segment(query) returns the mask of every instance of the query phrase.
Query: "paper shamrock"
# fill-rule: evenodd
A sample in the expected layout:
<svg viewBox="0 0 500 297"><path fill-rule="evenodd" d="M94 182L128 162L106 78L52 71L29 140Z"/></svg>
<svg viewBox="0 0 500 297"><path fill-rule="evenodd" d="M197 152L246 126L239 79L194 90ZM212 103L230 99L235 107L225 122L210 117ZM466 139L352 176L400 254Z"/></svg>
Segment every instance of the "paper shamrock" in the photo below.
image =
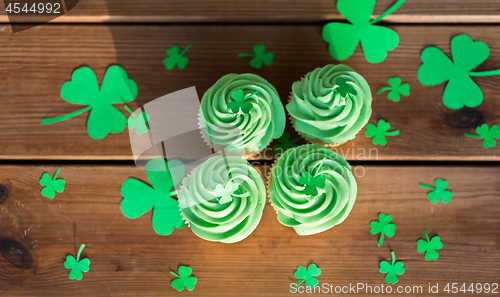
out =
<svg viewBox="0 0 500 297"><path fill-rule="evenodd" d="M391 215L387 215L383 213L379 213L379 221L372 221L370 224L370 232L373 236L380 233L380 237L379 241L377 245L379 247L381 246L384 240L384 236L391 237L395 235L396 226L397 225L389 223L393 220Z"/></svg>
<svg viewBox="0 0 500 297"><path fill-rule="evenodd" d="M440 199L441 199L444 204L448 203L451 199L453 197L453 193L450 191L446 190L448 183L446 180L439 179L435 179L435 184L436 188L433 187L429 185L421 183L419 186L425 188L432 190L432 191L427 194L427 198L434 204L438 203Z"/></svg>
<svg viewBox="0 0 500 297"><path fill-rule="evenodd" d="M238 54L239 59L240 58L245 57L253 57L253 59L251 59L249 63L250 67L256 68L257 69L261 69L263 66L263 64L270 66L272 65L274 54L270 52L266 53L265 54L266 47L263 45L254 45L253 48L253 54L247 53Z"/></svg>
<svg viewBox="0 0 500 297"><path fill-rule="evenodd" d="M231 181L227 181L226 186L224 186L221 184L216 185L216 187L213 192L213 194L218 200L219 204L224 204L232 201L233 197L246 197L250 196L250 193L246 192L242 194L235 194L234 192L238 190L239 186Z"/></svg>
<svg viewBox="0 0 500 297"><path fill-rule="evenodd" d="M65 262L64 263L64 267L67 269L71 269L69 276L68 274L69 279L82 280L83 276L82 272L88 272L89 270L90 260L87 258L80 260L80 257L81 253L85 247L85 244L82 244L79 249L76 260L72 255L68 255Z"/></svg>
<svg viewBox="0 0 500 297"><path fill-rule="evenodd" d="M400 99L401 95L405 96L409 96L410 94L410 84L406 83L401 84L401 78L397 77L392 77L388 79L389 86L383 87L376 93L380 95L383 92L388 91L387 98L394 101L394 102L398 102Z"/></svg>
<svg viewBox="0 0 500 297"><path fill-rule="evenodd" d="M123 213L127 218L132 219L138 218L153 208L152 223L155 232L161 235L168 235L172 233L175 228L181 228L186 225L181 214L178 201L172 197L178 193L173 188L183 179L185 172L185 166L180 160L172 160L167 162L161 158L149 160L145 167L146 173L151 184L150 186L139 180L132 178L125 180L121 187L121 194L124 198L121 203L121 209Z"/></svg>
<svg viewBox="0 0 500 297"><path fill-rule="evenodd" d="M134 100L138 94L138 88L136 83L131 79L127 78L127 74L122 67L115 65L108 68L104 76L100 90L99 88L95 74L91 68L87 67L82 67L75 70L72 75L72 80L64 83L61 89L60 94L63 99L69 103L87 105L83 109L58 117L42 119L41 124L52 124L69 119L89 110L90 112L87 123L87 130L90 137L94 139L101 139L107 136L108 133L120 133L126 128L126 117L112 104L123 104Z"/></svg>
<svg viewBox="0 0 500 297"><path fill-rule="evenodd" d="M299 266L297 270L294 275L295 278L301 280L296 284L295 288L298 288L305 280L306 286L307 287L311 287L311 288L317 285L318 285L319 281L316 277L320 275L322 270L318 268L316 264L313 263L309 265L308 269L307 269L303 266Z"/></svg>
<svg viewBox="0 0 500 297"><path fill-rule="evenodd" d="M302 138L293 139L295 140L290 140L290 134L286 132L280 137L277 140L279 144L273 146L273 148L277 154L278 155L280 155L289 149L298 146L294 143L298 141Z"/></svg>
<svg viewBox="0 0 500 297"><path fill-rule="evenodd" d="M57 176L60 170L61 169L57 169L55 173L53 178L51 177L49 173L44 173L39 181L40 185L44 187L41 191L42 196L52 199L55 197L55 192L61 193L64 191L65 181L66 180L61 179L57 179Z"/></svg>
<svg viewBox="0 0 500 297"><path fill-rule="evenodd" d="M335 81L338 86L338 87L334 89L343 97L346 98L349 94L354 95L358 94L357 93L353 86L351 84L347 84L347 83L345 79L346 78L340 77L335 80Z"/></svg>
<svg viewBox="0 0 500 297"><path fill-rule="evenodd" d="M436 260L439 258L439 254L436 250L442 249L443 245L439 236L435 236L430 240L428 235L425 229L423 229L424 235L425 233L426 240L422 240L422 239L417 241L417 248L418 252L423 253L425 252L425 260L429 261Z"/></svg>
<svg viewBox="0 0 500 297"><path fill-rule="evenodd" d="M313 177L309 172L305 171L303 171L301 176L299 180L300 182L301 183L305 185L304 195L316 196L318 193L318 188L324 188L326 179L323 175Z"/></svg>
<svg viewBox="0 0 500 297"><path fill-rule="evenodd" d="M452 38L451 43L451 53L453 61L441 50L436 47L428 47L424 49L421 55L421 59L423 63L419 68L418 73L418 78L421 83L426 86L433 86L448 81L443 94L443 102L446 107L456 110L465 106L473 108L479 106L483 100L483 93L477 84L472 80L471 76L492 76L500 74L500 69L491 71L479 72L473 72L471 71L481 64L489 57L490 53L489 47L484 43L480 41L474 41L467 35L461 34Z"/></svg>
<svg viewBox="0 0 500 297"><path fill-rule="evenodd" d="M473 134L465 133L465 136L473 138L483 138L483 146L484 148L495 147L496 143L495 138L500 138L500 130L498 125L492 125L491 130L487 124L484 124L476 128L476 131L477 135Z"/></svg>
<svg viewBox="0 0 500 297"><path fill-rule="evenodd" d="M231 97L236 101L232 101L227 104L229 108L233 113L238 114L239 114L241 109L241 113L246 114L248 114L253 107L253 104L249 102L245 102L247 99L258 93L257 91L246 96L244 94L243 90L239 90L231 92Z"/></svg>
<svg viewBox="0 0 500 297"><path fill-rule="evenodd" d="M188 291L190 291L194 290L196 282L197 282L197 278L193 276L190 276L192 272L192 268L184 266L180 266L178 270L178 274L172 271L170 273L173 275L177 277L177 279L172 280L171 285L173 288L180 292L184 290L184 286Z"/></svg>
<svg viewBox="0 0 500 297"><path fill-rule="evenodd" d="M367 61L371 63L378 63L383 61L387 57L387 52L395 49L399 42L399 36L395 31L389 28L373 25L385 17L393 12L401 6L405 0L398 0L386 11L377 18L371 21L371 16L375 6L375 0L337 0L337 10L352 24L334 22L326 24L323 28L322 36L325 42L329 43L329 51L332 57L337 60L345 60L351 56L360 42Z"/></svg>
<svg viewBox="0 0 500 297"><path fill-rule="evenodd" d="M386 277L385 275L385 281L390 284L394 284L398 282L398 278L397 275L401 275L405 273L404 265L403 262L399 261L400 262L395 263L395 254L392 250L391 255L392 259L392 263L386 262L388 261L381 261L379 270L381 274L387 273Z"/></svg>
<svg viewBox="0 0 500 297"><path fill-rule="evenodd" d="M372 141L374 145L375 144L378 144L384 147L387 143L385 136L395 136L399 135L399 130L388 132L391 126L390 123L387 122L382 119L381 118L378 122L377 126L371 123L368 123L365 134L368 137L373 137Z"/></svg>
<svg viewBox="0 0 500 297"><path fill-rule="evenodd" d="M168 70L173 70L176 65L180 69L184 69L190 60L188 58L183 56L189 49L191 46L191 44L188 44L185 49L181 52L179 54L179 48L178 46L174 46L170 48L166 51L168 57L163 60L164 64Z"/></svg>
<svg viewBox="0 0 500 297"><path fill-rule="evenodd" d="M128 118L127 122L127 126L130 130L135 128L136 133L139 135L147 132L149 129L146 123L150 120L150 116L148 115L146 111L142 111L137 117L134 113L128 106L125 106L125 109L132 115Z"/></svg>

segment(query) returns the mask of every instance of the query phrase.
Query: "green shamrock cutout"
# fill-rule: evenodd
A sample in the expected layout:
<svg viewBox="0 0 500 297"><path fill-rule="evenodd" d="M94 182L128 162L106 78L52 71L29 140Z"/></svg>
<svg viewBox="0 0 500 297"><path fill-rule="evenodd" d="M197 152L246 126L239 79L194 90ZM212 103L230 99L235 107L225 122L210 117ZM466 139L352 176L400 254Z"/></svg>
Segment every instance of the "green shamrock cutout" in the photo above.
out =
<svg viewBox="0 0 500 297"><path fill-rule="evenodd" d="M128 106L125 106L125 109L132 115L128 118L127 123L127 127L130 129L136 129L136 133L139 135L145 133L149 130L149 128L146 123L150 120L150 116L145 112L147 111L142 111L137 117L134 113Z"/></svg>
<svg viewBox="0 0 500 297"><path fill-rule="evenodd" d="M82 244L78 252L76 260L72 255L68 255L65 262L64 263L64 267L67 269L71 269L69 276L68 274L69 279L82 280L83 276L82 272L88 272L89 270L90 260L87 258L80 260L80 257L81 253L85 247L85 244Z"/></svg>
<svg viewBox="0 0 500 297"><path fill-rule="evenodd" d="M398 102L400 99L401 94L402 95L406 97L410 95L410 87L409 83L405 83L401 84L401 78L397 77L392 77L388 79L389 86L383 87L376 93L380 95L381 93L385 91L389 91L387 95L387 98L394 101L394 102Z"/></svg>
<svg viewBox="0 0 500 297"><path fill-rule="evenodd" d="M61 193L64 191L65 181L64 179L57 179L57 176L60 170L59 168L55 173L53 178L51 177L49 173L44 173L39 181L40 185L44 187L41 191L42 196L52 199L55 197L55 192Z"/></svg>
<svg viewBox="0 0 500 297"><path fill-rule="evenodd" d="M235 194L234 192L238 190L239 186L231 181L228 181L225 187L221 184L216 185L216 187L213 192L213 194L218 200L219 204L224 204L232 201L233 197L247 197L251 194L247 192L242 194Z"/></svg>
<svg viewBox="0 0 500 297"><path fill-rule="evenodd" d="M345 98L349 95L356 95L357 93L353 86L351 84L347 84L347 83L345 79L346 78L340 77L335 80L335 81L338 86L335 90L336 91L341 95L341 97Z"/></svg>
<svg viewBox="0 0 500 297"><path fill-rule="evenodd" d="M432 191L427 194L427 198L434 204L438 203L440 199L441 199L443 203L447 204L451 199L453 197L453 193L450 191L445 189L448 187L448 182L445 180L440 179L436 179L435 184L436 188L433 187L429 185L421 183L419 186L425 188L432 190Z"/></svg>
<svg viewBox="0 0 500 297"><path fill-rule="evenodd" d="M473 134L465 133L465 136L473 138L483 138L483 146L484 148L495 147L496 143L495 138L500 138L500 130L498 125L492 125L491 130L487 124L484 124L476 128L476 131L477 135Z"/></svg>
<svg viewBox="0 0 500 297"><path fill-rule="evenodd" d="M337 0L337 10L352 24L334 22L326 24L323 28L322 36L325 42L329 43L329 51L332 57L337 60L345 60L351 56L360 42L367 61L371 63L380 63L386 58L387 52L395 49L399 43L399 36L395 31L389 28L373 25L385 17L393 12L401 6L405 0L399 0L377 18L371 21L371 16L373 13L376 0Z"/></svg>
<svg viewBox="0 0 500 297"><path fill-rule="evenodd" d="M191 46L191 44L188 44L184 50L180 53L179 52L179 48L178 46L174 46L170 48L166 51L168 57L163 60L164 64L168 70L173 70L176 65L180 69L184 69L190 60L188 58L183 56L189 49Z"/></svg>
<svg viewBox="0 0 500 297"><path fill-rule="evenodd" d="M489 57L490 53L489 47L484 43L480 41L474 41L467 35L461 34L452 38L451 43L451 53L453 61L441 50L436 47L428 47L424 49L421 55L421 59L423 63L419 68L418 73L418 80L425 86L433 86L448 81L443 94L443 102L446 107L456 110L465 106L473 108L479 106L483 100L483 93L477 84L473 81L472 76L492 76L500 74L500 69L491 71L481 72L470 72L485 61Z"/></svg>
<svg viewBox="0 0 500 297"><path fill-rule="evenodd" d="M380 237L379 241L377 245L379 247L381 246L384 240L384 236L391 237L395 235L396 226L397 225L389 223L393 220L391 215L387 215L383 213L379 213L379 221L372 221L370 224L370 232L373 236L380 233Z"/></svg>
<svg viewBox="0 0 500 297"><path fill-rule="evenodd" d="M265 54L266 47L263 45L254 45L253 48L253 54L247 53L238 54L238 58L245 57L252 57L254 58L250 60L249 65L249 66L257 69L261 69L263 66L263 64L270 66L272 65L274 54L270 52L266 53Z"/></svg>
<svg viewBox="0 0 500 297"><path fill-rule="evenodd" d="M172 160L168 162L161 158L149 160L145 167L146 173L151 184L150 186L134 178L129 178L125 180L121 187L121 194L124 198L121 203L121 209L123 213L127 218L132 219L138 218L153 208L152 223L155 232L161 235L168 235L172 233L175 228L183 228L185 225L179 206L179 202L171 196L177 195L178 191L173 191L175 186L181 181L185 173L185 165L179 160Z"/></svg>
<svg viewBox="0 0 500 297"><path fill-rule="evenodd" d="M326 159L324 157L321 162L317 164L315 169L314 176L313 176L307 171L303 171L299 180L299 182L305 185L304 194L308 195L312 198L318 194L318 190L316 189L321 188L322 190L325 186L326 177L322 175L318 176L318 172Z"/></svg>
<svg viewBox="0 0 500 297"><path fill-rule="evenodd" d="M425 233L426 240L422 240L422 239L417 241L417 249L419 253L426 253L425 256L425 260L429 261L436 260L439 258L439 254L436 250L442 249L443 245L439 236L435 236L430 240L428 235L425 229L423 229L424 235Z"/></svg>
<svg viewBox="0 0 500 297"><path fill-rule="evenodd" d="M278 156L282 154L287 150L289 149L298 146L294 143L298 141L302 138L293 139L295 140L290 140L290 134L286 132L280 137L277 140L279 144L273 146L273 148Z"/></svg>
<svg viewBox="0 0 500 297"><path fill-rule="evenodd" d="M395 263L395 254L392 250L391 255L392 259L392 263L386 262L388 261L381 261L379 270L381 274L387 273L385 279L386 283L393 284L397 283L399 281L397 275L401 275L405 273L405 268L403 267L404 265L402 261Z"/></svg>
<svg viewBox="0 0 500 297"><path fill-rule="evenodd" d="M318 193L318 188L324 188L326 179L323 175L313 177L309 172L305 171L303 171L301 176L299 180L302 184L306 185L305 186L304 194L313 197L317 195Z"/></svg>
<svg viewBox="0 0 500 297"><path fill-rule="evenodd" d="M380 119L376 127L373 123L368 123L365 134L368 138L373 137L372 141L374 145L375 144L378 144L384 147L387 143L385 136L395 136L399 135L399 130L388 132L391 126L390 123L387 122L382 119Z"/></svg>
<svg viewBox="0 0 500 297"><path fill-rule="evenodd" d="M322 270L318 268L316 264L310 264L307 270L304 266L299 266L297 270L294 275L295 278L301 280L296 284L295 288L297 289L305 280L306 286L307 287L311 287L311 288L317 285L318 285L319 281L316 277L320 275Z"/></svg>
<svg viewBox="0 0 500 297"><path fill-rule="evenodd" d="M87 105L83 109L58 117L42 119L41 124L52 124L69 119L89 110L90 112L87 123L87 130L90 137L94 139L101 139L107 136L108 133L120 133L126 128L126 117L112 104L121 104L129 102L135 99L138 94L138 88L136 83L131 79L127 78L127 74L122 67L115 65L108 68L104 76L100 90L95 74L91 68L87 67L83 67L79 68L73 72L71 81L64 83L61 89L60 94L63 99L69 103Z"/></svg>
<svg viewBox="0 0 500 297"><path fill-rule="evenodd" d="M243 90L238 90L236 91L231 92L231 97L236 101L232 101L227 104L229 108L232 112L236 114L240 114L240 109L242 114L248 114L253 107L253 104L249 102L245 102L247 99L253 96L259 92L257 91L249 95L245 96Z"/></svg>
<svg viewBox="0 0 500 297"><path fill-rule="evenodd" d="M184 266L180 266L178 270L178 274L172 271L170 273L178 278L176 279L175 279L171 282L171 286L175 289L180 292L184 290L184 286L188 291L190 291L194 290L196 282L197 282L197 278L193 276L190 276L193 270L189 267Z"/></svg>

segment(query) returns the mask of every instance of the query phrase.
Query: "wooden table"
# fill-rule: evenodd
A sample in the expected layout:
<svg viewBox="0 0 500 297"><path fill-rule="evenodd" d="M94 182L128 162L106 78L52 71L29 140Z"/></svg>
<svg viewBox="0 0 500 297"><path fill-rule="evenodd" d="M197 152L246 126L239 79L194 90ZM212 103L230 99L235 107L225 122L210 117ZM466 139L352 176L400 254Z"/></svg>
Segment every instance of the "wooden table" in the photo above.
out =
<svg viewBox="0 0 500 297"><path fill-rule="evenodd" d="M79 4L67 14L47 24L12 34L6 14L0 12L0 98L1 102L0 125L0 296L288 296L296 267L316 263L323 271L318 281L338 286L361 283L373 286L387 285L378 270L380 261L389 260L391 250L405 264L406 272L392 288L422 286L424 292L404 294L411 296L427 296L429 284L439 286L439 295L449 295L443 290L447 284L500 283L500 146L484 149L480 140L464 137L482 123L500 124L499 76L475 79L486 97L481 107L455 111L444 107L441 98L444 86L424 87L417 79L421 50L434 44L449 54L451 37L463 32L490 45L491 57L476 70L481 71L496 69L500 66L500 3L496 0L410 0L384 21L400 34L400 44L382 64L368 64L359 47L351 58L342 62L354 68L368 80L374 94L372 124L383 118L402 134L390 138L387 147L376 146L361 132L356 139L338 148L358 172L359 193L353 212L343 224L321 234L303 237L278 223L274 210L266 204L262 221L252 235L240 243L228 245L201 240L185 227L164 238L152 230L150 213L136 220L128 220L120 210L120 186L129 176L148 181L145 172L134 166L127 132L109 136L102 140L91 140L86 131L86 116L80 116L61 124L42 126L39 119L73 111L75 107L59 98L60 86L70 78L73 70L84 65L92 67L100 82L108 65L120 64L139 85L139 97L130 104L133 109L161 96L194 85L201 95L223 74L252 72L269 79L286 103L292 83L314 68L334 63L321 36L322 26L329 20L342 20L332 0L265 0L245 1L223 0L152 0L148 1L80 0ZM81 281L69 280L63 264L67 255L74 255L81 243L87 244L83 254L91 260L90 270ZM397 227L396 235L377 248L378 236L371 235L369 225L381 212L391 214ZM274 65L258 70L248 67L248 59L237 59L237 53L250 52L254 44L264 44L275 56ZM437 261L427 262L416 247L416 240L424 238L422 228L442 238L444 246ZM427 190L419 187L420 183L432 184L436 178L447 179L454 196L449 204L432 204L426 197ZM53 174L57 168L66 182L66 190L51 200L41 196L39 180L44 171ZM396 103L376 93L394 75L411 84L411 95ZM166 49L176 45L182 48L191 43L188 67L167 71L162 63ZM179 265L191 266L198 282L194 291L178 293L169 285ZM271 154L251 160L265 178L275 155ZM378 0L374 14L381 14L394 0ZM361 157L358 152L377 148L377 155ZM297 135L289 125L287 129L294 139ZM492 295L466 292L460 295Z"/></svg>

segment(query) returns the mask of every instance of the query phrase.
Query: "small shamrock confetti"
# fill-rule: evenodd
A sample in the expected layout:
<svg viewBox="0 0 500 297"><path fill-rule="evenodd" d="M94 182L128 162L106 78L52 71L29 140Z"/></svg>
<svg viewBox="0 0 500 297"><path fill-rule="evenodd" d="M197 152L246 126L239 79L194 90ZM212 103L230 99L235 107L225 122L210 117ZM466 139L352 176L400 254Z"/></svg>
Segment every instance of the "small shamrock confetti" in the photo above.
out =
<svg viewBox="0 0 500 297"><path fill-rule="evenodd" d="M387 143L385 136L395 136L399 135L399 130L388 132L391 126L390 123L387 122L382 119L381 118L378 122L377 126L371 123L368 124L366 130L365 135L370 138L370 137L374 137L373 138L372 140L373 144L378 144L384 147Z"/></svg>
<svg viewBox="0 0 500 297"><path fill-rule="evenodd" d="M425 252L425 260L429 261L436 260L439 258L439 254L436 250L442 249L443 245L439 236L435 236L430 240L428 235L425 229L423 229L424 235L425 233L426 240L422 239L417 241L417 248L418 252L423 253Z"/></svg>
<svg viewBox="0 0 500 297"><path fill-rule="evenodd" d="M245 57L253 57L253 59L251 59L249 63L250 67L256 68L257 69L261 69L263 66L263 64L270 66L272 65L274 54L270 52L266 53L265 54L266 47L263 45L254 45L253 48L253 54L247 53L238 54L239 59L240 58Z"/></svg>
<svg viewBox="0 0 500 297"><path fill-rule="evenodd" d="M473 138L484 138L483 142L483 146L484 148L495 147L496 143L495 138L500 138L500 130L498 125L492 125L491 130L487 124L484 124L476 128L476 131L477 135L473 134L465 133L465 136Z"/></svg>
<svg viewBox="0 0 500 297"><path fill-rule="evenodd" d="M386 58L387 52L395 49L399 43L399 36L395 31L389 28L373 25L385 17L393 12L401 6L405 0L398 0L387 10L374 20L370 20L374 10L376 0L337 0L337 9L351 24L335 22L326 24L323 28L322 36L325 42L329 43L329 51L332 57L337 60L345 60L351 56L360 42L367 61L371 63L380 63Z"/></svg>
<svg viewBox="0 0 500 297"><path fill-rule="evenodd" d="M349 95L356 95L357 93L355 89L351 84L347 84L345 78L341 77L335 79L335 81L338 86L335 90L336 91L343 97L345 98Z"/></svg>
<svg viewBox="0 0 500 297"><path fill-rule="evenodd" d="M397 261L399 262L395 263L395 254L392 250L391 255L392 259L392 263L386 262L388 261L381 261L379 270L381 274L387 273L385 279L386 283L393 284L397 283L399 281L397 275L401 275L405 273L404 265L402 261Z"/></svg>
<svg viewBox="0 0 500 297"><path fill-rule="evenodd" d="M451 199L453 197L453 193L450 191L445 189L448 187L448 182L445 180L440 179L436 179L435 184L436 188L433 187L429 185L421 183L419 186L425 188L432 190L432 191L427 194L427 198L434 204L438 203L440 199L441 199L443 203L447 204Z"/></svg>
<svg viewBox="0 0 500 297"><path fill-rule="evenodd" d="M44 187L41 191L42 196L52 199L55 197L55 192L61 193L64 191L65 181L64 179L57 179L57 176L60 170L61 169L57 169L55 173L53 178L51 177L49 173L44 173L39 181L40 185Z"/></svg>
<svg viewBox="0 0 500 297"><path fill-rule="evenodd" d="M307 287L311 287L311 288L317 285L318 285L319 281L316 277L320 275L321 273L321 269L319 269L315 263L309 265L308 269L307 269L303 266L299 266L297 270L294 275L295 278L301 280L296 284L295 288L298 288L305 280L306 286Z"/></svg>
<svg viewBox="0 0 500 297"><path fill-rule="evenodd" d="M125 109L132 115L128 118L127 122L127 126L130 130L131 129L135 128L138 135L145 133L149 130L149 129L146 123L150 120L150 116L145 112L147 111L142 111L137 117L134 113L128 106L125 106Z"/></svg>
<svg viewBox="0 0 500 297"><path fill-rule="evenodd" d="M170 273L178 278L173 280L172 279L171 285L173 288L180 292L184 290L184 286L188 291L190 291L194 290L196 282L197 282L197 278L193 276L190 276L193 270L189 267L184 266L180 266L178 270L178 274L172 271Z"/></svg>
<svg viewBox="0 0 500 297"><path fill-rule="evenodd" d="M72 113L52 118L46 118L41 120L41 124L52 124L69 119L89 110L90 112L87 122L87 130L90 137L94 139L101 139L107 136L108 133L116 134L122 132L125 128L127 122L125 116L112 104L122 104L127 103L135 99L138 94L138 88L136 83L131 79L127 78L127 74L122 67L115 65L108 68L104 76L100 90L99 88L95 74L91 68L87 67L82 67L77 69L73 72L71 81L66 82L62 87L60 92L62 99L70 103L85 105L87 106Z"/></svg>
<svg viewBox="0 0 500 297"><path fill-rule="evenodd" d="M500 69L496 70L481 72L471 72L489 58L490 52L489 47L484 43L480 41L473 41L471 37L465 34L461 34L452 38L451 43L451 53L453 61L441 50L436 47L428 47L424 49L421 55L422 64L419 68L418 73L418 80L425 86L433 86L448 81L443 94L443 102L445 106L451 109L456 110L466 106L472 108L477 107L483 102L483 93L479 87L472 78L474 76L489 76L500 75Z"/></svg>
<svg viewBox="0 0 500 297"><path fill-rule="evenodd" d="M259 92L257 91L246 96L244 94L243 90L239 90L231 92L231 97L236 101L232 101L227 104L229 108L232 112L236 114L240 114L240 109L242 114L248 114L253 107L253 104L249 102L245 102L247 99L253 96Z"/></svg>
<svg viewBox="0 0 500 297"><path fill-rule="evenodd" d="M325 187L325 183L326 179L324 175L317 176L318 171L322 165L325 160L326 159L323 159L320 164L320 165L316 167L316 171L314 176L313 176L307 171L303 171L301 176L299 180L299 182L305 185L304 195L309 195L312 197L316 196L318 193L318 188L324 189L323 188Z"/></svg>
<svg viewBox="0 0 500 297"><path fill-rule="evenodd" d="M188 44L184 50L180 53L179 52L179 48L178 46L174 46L170 48L166 51L168 57L163 60L164 64L168 70L173 70L176 65L180 69L184 69L190 60L188 58L183 56L189 49L191 46L191 44Z"/></svg>
<svg viewBox="0 0 500 297"><path fill-rule="evenodd" d="M401 95L405 96L409 96L410 94L410 87L409 83L405 83L401 84L401 78L397 77L392 77L388 79L389 86L384 87L379 90L377 94L381 94L382 92L389 91L387 95L387 98L394 101L394 102L398 102L400 99Z"/></svg>
<svg viewBox="0 0 500 297"><path fill-rule="evenodd" d="M152 223L155 232L161 235L168 235L172 233L175 228L181 228L185 226L180 210L178 201L171 196L178 195L174 188L182 179L185 173L185 165L179 160L171 160L167 162L161 158L149 160L145 167L146 173L152 186L150 186L134 178L129 178L125 180L121 187L121 193L124 198L121 203L121 209L123 213L127 218L132 219L138 218L153 208Z"/></svg>
<svg viewBox="0 0 500 297"><path fill-rule="evenodd" d="M85 244L82 244L78 252L76 260L72 255L68 255L65 262L64 263L64 267L67 269L71 269L69 276L68 274L69 279L82 280L83 276L82 272L88 272L89 270L90 260L87 258L80 260L80 257L81 253L85 247Z"/></svg>
<svg viewBox="0 0 500 297"><path fill-rule="evenodd" d="M219 204L224 204L232 201L233 197L247 197L251 194L247 192L242 194L235 194L234 192L238 190L239 186L231 181L228 181L225 187L221 184L216 185L216 188L214 189L213 194L218 200Z"/></svg>
<svg viewBox="0 0 500 297"><path fill-rule="evenodd" d="M298 141L302 138L293 139L295 140L290 140L290 134L286 132L280 137L277 140L279 144L272 146L275 151L277 155L280 155L289 149L298 146L294 143Z"/></svg>
<svg viewBox="0 0 500 297"><path fill-rule="evenodd" d="M391 215L387 215L383 213L379 213L379 221L371 221L370 226L371 230L370 231L372 235L376 235L376 234L380 233L380 237L379 241L377 245L379 247L381 246L384 240L384 236L391 237L395 236L396 225L394 224L389 224L392 220L392 216Z"/></svg>

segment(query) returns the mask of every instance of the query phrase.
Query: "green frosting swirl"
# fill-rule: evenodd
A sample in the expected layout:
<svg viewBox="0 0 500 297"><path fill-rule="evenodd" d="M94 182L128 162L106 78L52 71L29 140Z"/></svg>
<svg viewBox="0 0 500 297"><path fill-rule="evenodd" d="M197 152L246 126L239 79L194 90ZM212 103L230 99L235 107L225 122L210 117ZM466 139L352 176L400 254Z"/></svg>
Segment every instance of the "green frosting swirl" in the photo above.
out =
<svg viewBox="0 0 500 297"><path fill-rule="evenodd" d="M244 150L248 153L261 151L274 139L280 138L283 133L286 123L286 118L283 105L275 88L265 79L257 75L248 73L246 74L228 74L224 76L208 89L201 100L200 125L208 136L213 144L225 147L231 153L238 153ZM231 92L242 90L245 96L250 96L244 101L253 104L249 113L235 113L228 107L228 103L235 102Z"/></svg>
<svg viewBox="0 0 500 297"><path fill-rule="evenodd" d="M271 202L278 211L278 219L281 224L294 228L298 235L310 235L325 231L343 222L352 210L357 194L357 185L349 164L338 154L320 145L306 144L286 151L272 168L272 182L270 190L270 196ZM323 187L317 187L317 195L305 195L306 184L301 181L301 176L307 171L313 178L324 179Z"/></svg>
<svg viewBox="0 0 500 297"><path fill-rule="evenodd" d="M182 189L178 196L180 208L192 231L198 236L206 240L227 243L233 243L243 240L251 234L260 222L266 198L266 191L264 183L259 173L244 159L237 157L228 157L216 156L210 158L193 170L191 176L184 178L182 182ZM213 193L218 185L226 186L230 182L234 183L238 189L231 191L232 201L224 203Z"/></svg>
<svg viewBox="0 0 500 297"><path fill-rule="evenodd" d="M317 68L311 72L307 73L303 80L295 82L292 87L293 99L285 106L293 119L296 130L305 134L307 138L320 140L325 143L342 143L354 139L357 133L367 124L372 112L371 106L372 98L370 88L365 79L351 68L344 65L328 65L322 68ZM344 99L336 89L340 87L337 83L337 78L344 78L346 83L355 89L356 95L350 94Z"/></svg>

